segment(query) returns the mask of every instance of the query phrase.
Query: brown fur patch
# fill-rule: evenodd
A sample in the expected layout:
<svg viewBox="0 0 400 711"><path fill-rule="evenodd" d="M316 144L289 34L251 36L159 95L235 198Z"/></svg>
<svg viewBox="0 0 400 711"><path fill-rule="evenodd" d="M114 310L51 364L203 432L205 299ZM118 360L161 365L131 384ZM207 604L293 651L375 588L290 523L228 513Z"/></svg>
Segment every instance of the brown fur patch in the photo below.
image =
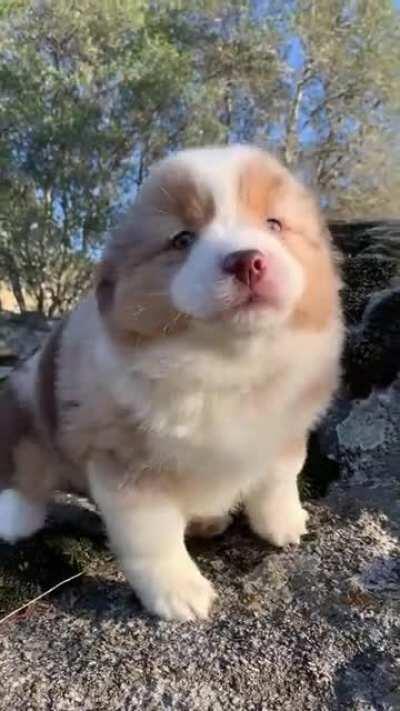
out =
<svg viewBox="0 0 400 711"><path fill-rule="evenodd" d="M307 328L313 330L320 330L327 326L334 314L336 302L336 287L337 279L331 255L328 248L322 244L318 247L308 243L297 235L288 233L286 237L286 243L290 252L301 264L305 273L306 282L304 291L291 317L291 323L296 328Z"/></svg>
<svg viewBox="0 0 400 711"><path fill-rule="evenodd" d="M247 220L254 222L260 226L266 226L267 219L276 219L281 222L283 236L288 230L318 247L325 238L323 223L318 206L311 192L300 183L279 163L272 156L261 155L249 161L243 168L239 180L238 202L240 210Z"/></svg>
<svg viewBox="0 0 400 711"><path fill-rule="evenodd" d="M169 239L182 230L198 231L206 227L215 215L215 206L213 196L205 186L197 183L187 170L167 163L162 169L156 170L143 186L132 208L121 227L113 236L107 247L105 259L116 268L131 269L149 259L162 253L167 249Z"/></svg>
<svg viewBox="0 0 400 711"><path fill-rule="evenodd" d="M203 229L213 218L215 214L214 198L208 189L195 181L191 175L181 169L176 168L166 172L159 181L156 192L153 196L155 208L163 212L179 218L185 228L195 231Z"/></svg>
<svg viewBox="0 0 400 711"><path fill-rule="evenodd" d="M65 325L65 321L60 321L55 327L51 333L46 343L40 356L38 371L37 392L40 417L46 433L52 440L56 434L58 425L58 411L56 390L57 380L57 362L62 335Z"/></svg>
<svg viewBox="0 0 400 711"><path fill-rule="evenodd" d="M293 178L286 170L273 159L267 156L251 160L243 169L239 183L239 200L240 208L246 220L250 220L260 226L265 225L268 219L278 219L283 227L277 238L281 240L291 254L301 265L305 274L305 288L292 316L291 322L294 327L313 330L322 330L332 317L336 308L338 278L331 247L329 235L313 195Z"/></svg>
<svg viewBox="0 0 400 711"><path fill-rule="evenodd" d="M97 271L96 292L99 309L115 336L123 339L141 337L150 338L179 333L187 327L187 318L178 313L172 305L169 295L170 280L186 258L186 252L170 249L170 239L182 230L198 231L205 227L214 217L215 207L212 195L206 187L197 183L185 167L167 164L157 169L144 185L132 209L121 228L115 233L106 250L105 256Z"/></svg>
<svg viewBox="0 0 400 711"><path fill-rule="evenodd" d="M265 158L261 158L253 159L244 166L239 178L238 199L240 212L244 214L245 218L263 224L268 217L279 219L279 214L274 214L273 203L275 196L279 190L284 184L285 176L281 167L272 160L269 166Z"/></svg>
<svg viewBox="0 0 400 711"><path fill-rule="evenodd" d="M145 261L138 267L128 268L126 263L120 268L113 287L99 285L97 297L100 311L114 337L126 343L136 344L141 341L178 333L186 328L188 318L176 311L169 297L169 285L174 271L180 264L171 263L170 256L164 252L156 257ZM109 267L105 262L103 275L106 280ZM115 273L111 267L111 274ZM180 254L177 259L181 259Z"/></svg>
<svg viewBox="0 0 400 711"><path fill-rule="evenodd" d="M34 427L32 415L26 406L19 402L13 387L11 384L7 384L2 390L0 396L0 489L5 488L10 485L15 469L15 449L20 441L33 433Z"/></svg>

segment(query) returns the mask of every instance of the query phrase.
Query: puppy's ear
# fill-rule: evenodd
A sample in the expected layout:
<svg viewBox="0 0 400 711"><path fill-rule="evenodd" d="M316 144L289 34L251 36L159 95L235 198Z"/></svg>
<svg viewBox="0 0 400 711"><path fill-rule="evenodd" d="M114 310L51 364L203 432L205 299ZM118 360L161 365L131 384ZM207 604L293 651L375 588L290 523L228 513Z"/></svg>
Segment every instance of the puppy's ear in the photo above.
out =
<svg viewBox="0 0 400 711"><path fill-rule="evenodd" d="M117 277L115 266L110 259L104 258L97 268L95 279L95 289L97 302L100 313L103 315L109 312L113 306L115 289Z"/></svg>

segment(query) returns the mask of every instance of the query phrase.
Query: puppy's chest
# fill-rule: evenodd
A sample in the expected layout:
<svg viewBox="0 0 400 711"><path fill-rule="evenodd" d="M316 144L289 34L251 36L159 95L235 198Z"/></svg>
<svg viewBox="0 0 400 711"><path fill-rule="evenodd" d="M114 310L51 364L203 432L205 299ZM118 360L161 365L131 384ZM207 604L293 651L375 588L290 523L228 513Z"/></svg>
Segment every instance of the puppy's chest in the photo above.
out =
<svg viewBox="0 0 400 711"><path fill-rule="evenodd" d="M169 462L175 467L195 467L197 462L202 468L206 462L209 467L221 468L225 466L243 468L244 463L263 461L288 427L284 400L277 387L248 385L213 388L204 383L182 383L177 378L164 382L138 382L132 392L132 406L129 420L143 431L148 443L149 456L161 467Z"/></svg>

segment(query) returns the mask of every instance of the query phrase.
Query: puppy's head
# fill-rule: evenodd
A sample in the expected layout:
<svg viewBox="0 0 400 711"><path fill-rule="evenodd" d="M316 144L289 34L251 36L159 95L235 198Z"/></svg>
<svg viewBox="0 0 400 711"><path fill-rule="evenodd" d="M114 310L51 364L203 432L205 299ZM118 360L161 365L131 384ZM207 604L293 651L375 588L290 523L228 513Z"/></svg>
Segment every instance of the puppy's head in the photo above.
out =
<svg viewBox="0 0 400 711"><path fill-rule="evenodd" d="M97 295L101 314L120 331L150 336L192 328L201 323L213 328L250 333L285 325L298 329L318 330L327 326L335 314L338 280L335 273L329 237L313 197L272 157L253 147L234 146L185 151L157 165L141 190L125 223L110 241L98 274Z"/></svg>

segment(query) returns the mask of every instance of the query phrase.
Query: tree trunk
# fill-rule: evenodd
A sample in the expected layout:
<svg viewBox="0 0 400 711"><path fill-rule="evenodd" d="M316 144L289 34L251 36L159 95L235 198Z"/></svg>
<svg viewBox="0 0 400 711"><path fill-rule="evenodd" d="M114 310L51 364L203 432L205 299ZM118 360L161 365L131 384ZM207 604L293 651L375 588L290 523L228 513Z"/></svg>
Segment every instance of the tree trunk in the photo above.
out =
<svg viewBox="0 0 400 711"><path fill-rule="evenodd" d="M11 280L12 284L12 291L20 312L22 315L26 310L26 304L24 295L18 279L17 277Z"/></svg>
<svg viewBox="0 0 400 711"><path fill-rule="evenodd" d="M38 312L42 314L44 314L44 292L42 287L40 286L37 292L36 297L36 307Z"/></svg>
<svg viewBox="0 0 400 711"><path fill-rule="evenodd" d="M1 250L1 256L4 261L5 268L3 273L11 288L14 297L20 311L23 314L26 310L26 304L16 264L12 254L5 250Z"/></svg>

